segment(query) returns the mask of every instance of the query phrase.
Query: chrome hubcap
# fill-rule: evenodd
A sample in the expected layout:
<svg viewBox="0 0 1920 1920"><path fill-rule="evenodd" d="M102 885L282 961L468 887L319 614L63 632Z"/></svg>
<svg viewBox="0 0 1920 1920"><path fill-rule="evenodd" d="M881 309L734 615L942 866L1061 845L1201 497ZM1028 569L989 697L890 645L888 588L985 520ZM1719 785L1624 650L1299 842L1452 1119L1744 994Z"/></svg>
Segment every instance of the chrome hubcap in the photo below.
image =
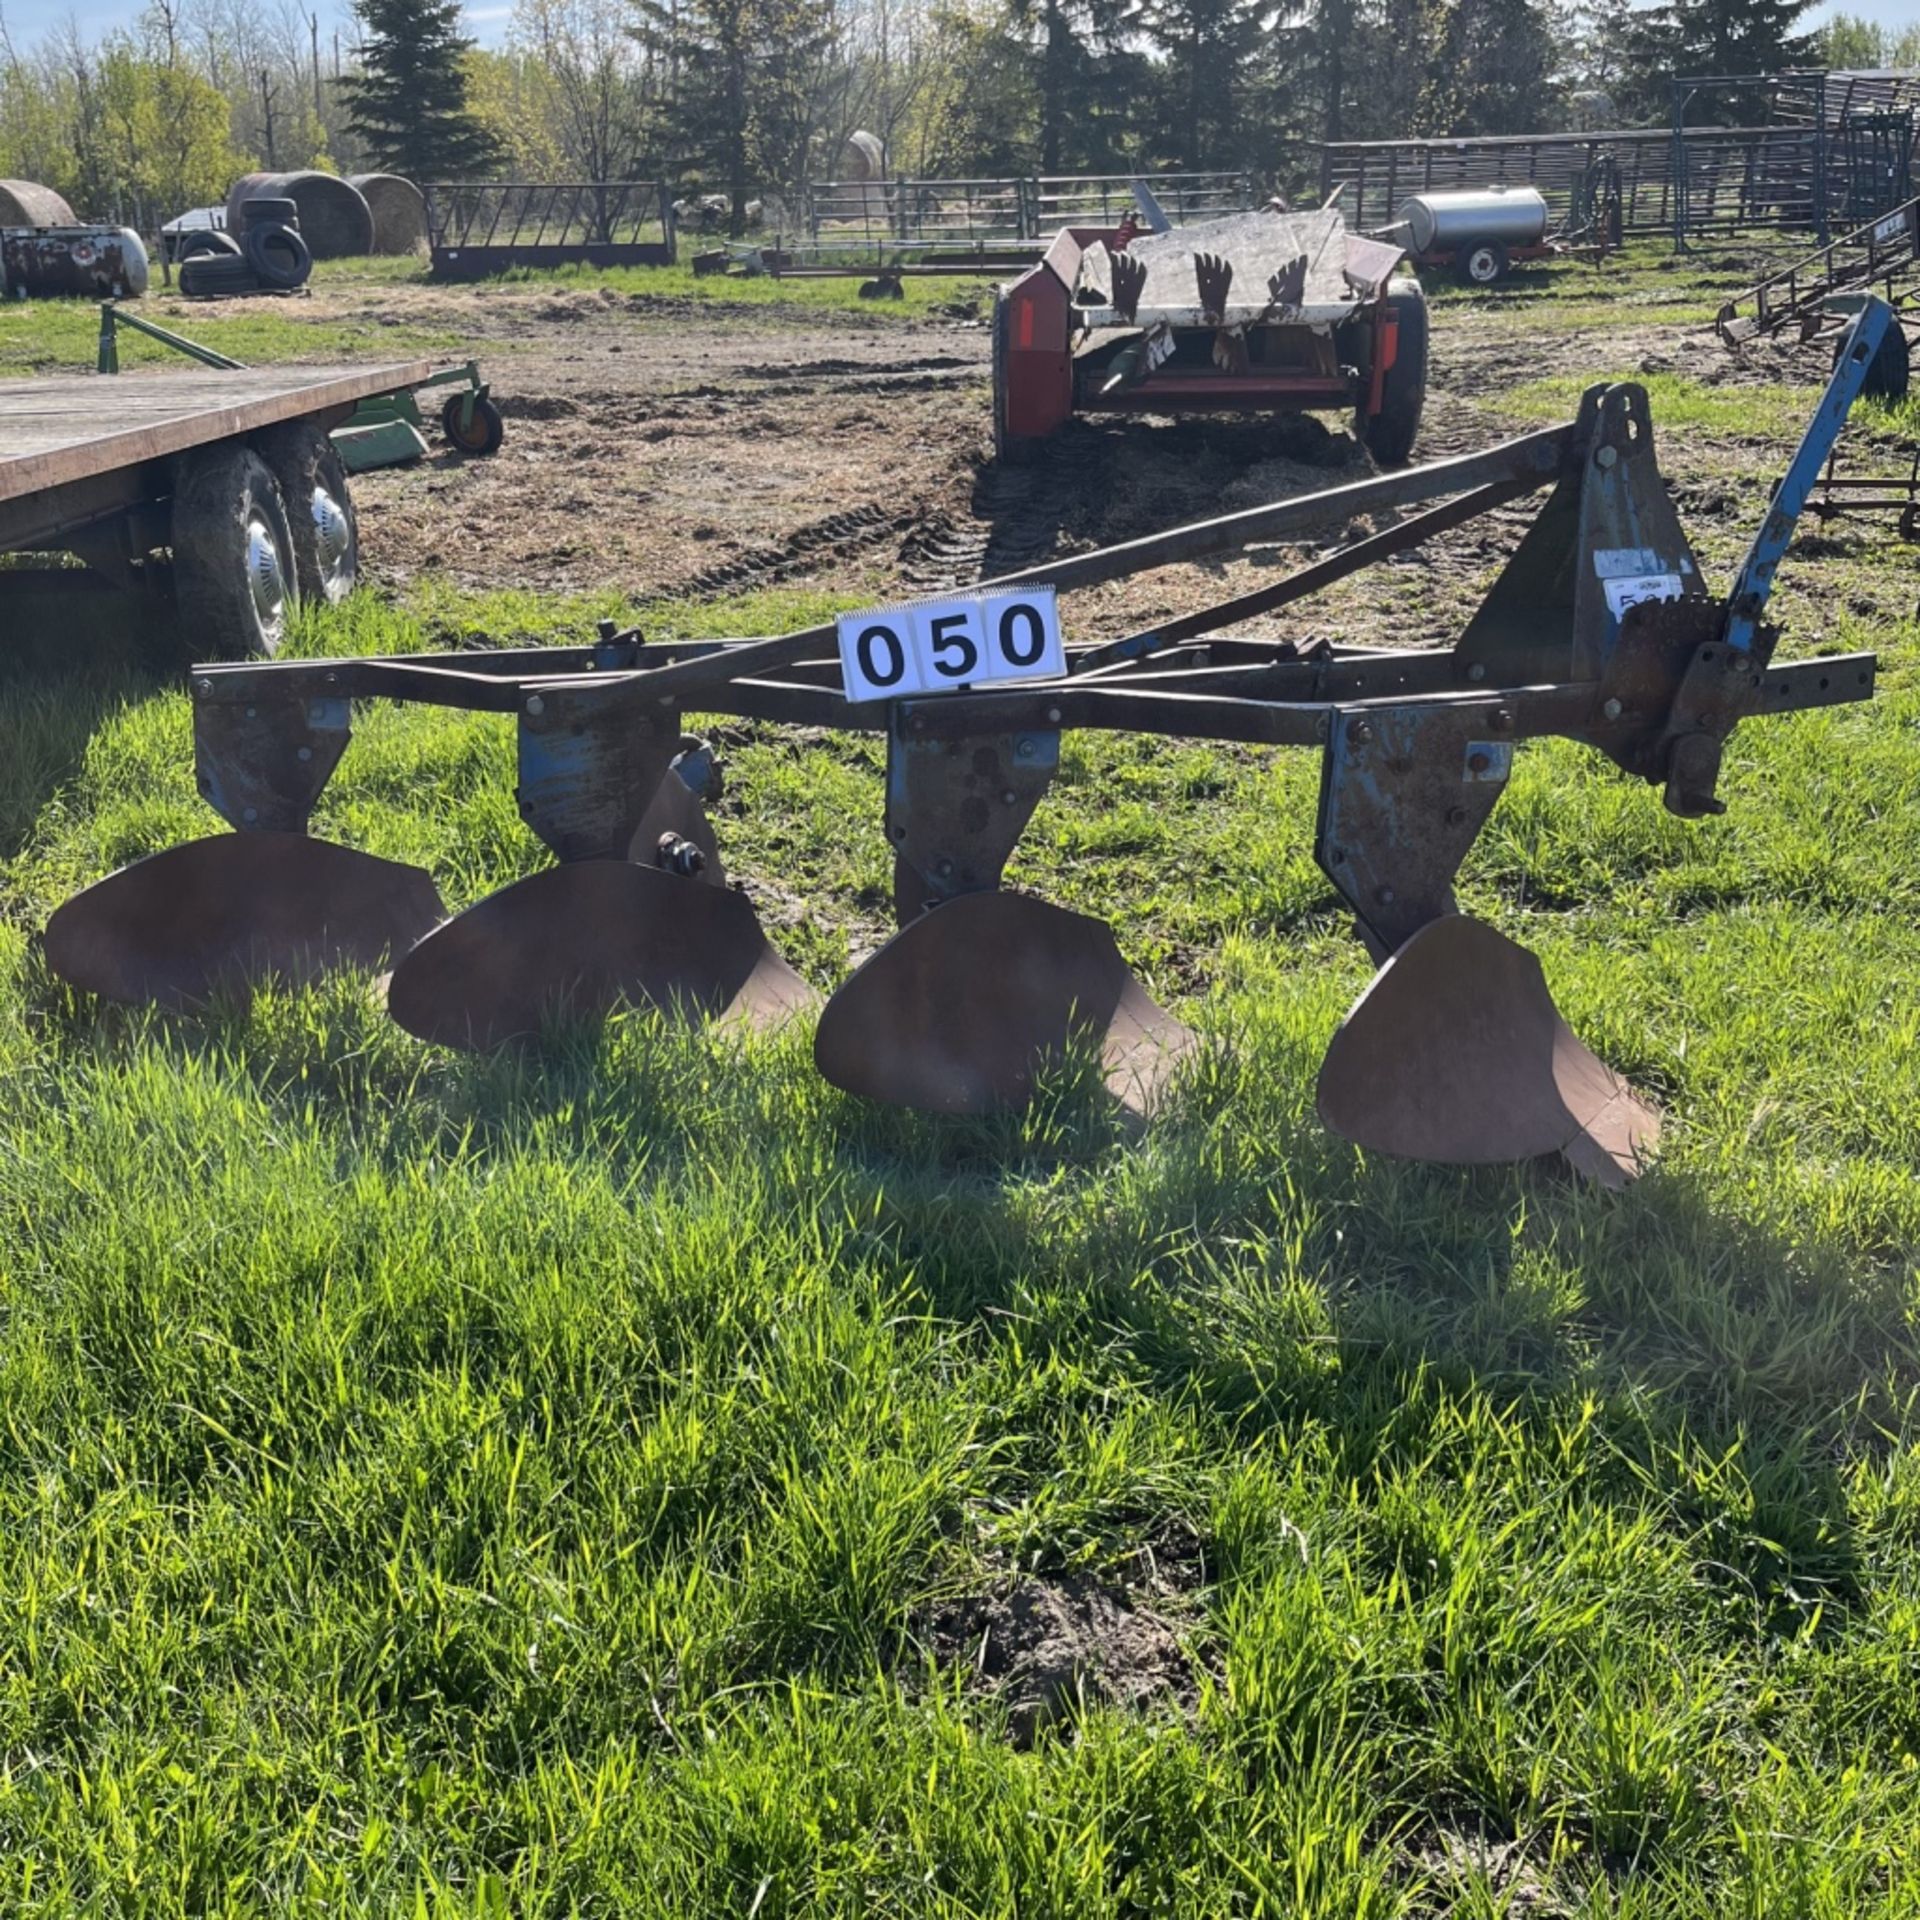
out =
<svg viewBox="0 0 1920 1920"><path fill-rule="evenodd" d="M270 642L277 642L284 632L287 592L281 555L271 529L261 518L253 517L248 520L246 565L254 609L262 634Z"/></svg>
<svg viewBox="0 0 1920 1920"><path fill-rule="evenodd" d="M322 486L315 486L311 500L311 510L315 536L315 549L322 586L329 600L341 595L353 585L352 527L342 504Z"/></svg>

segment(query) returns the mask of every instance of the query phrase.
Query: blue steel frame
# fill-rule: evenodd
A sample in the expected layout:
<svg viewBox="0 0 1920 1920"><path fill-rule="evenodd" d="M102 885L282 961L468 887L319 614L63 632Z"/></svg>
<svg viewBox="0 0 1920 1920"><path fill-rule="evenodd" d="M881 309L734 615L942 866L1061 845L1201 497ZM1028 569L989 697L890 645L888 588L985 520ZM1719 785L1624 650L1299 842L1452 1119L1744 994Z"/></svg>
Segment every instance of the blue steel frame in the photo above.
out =
<svg viewBox="0 0 1920 1920"><path fill-rule="evenodd" d="M1843 337L1832 376L1734 582L1725 637L1727 646L1744 653L1752 651L1758 624L1772 587L1774 575L1791 542L1797 522L1857 399L1871 364L1895 322L1893 310L1884 299L1869 297Z"/></svg>

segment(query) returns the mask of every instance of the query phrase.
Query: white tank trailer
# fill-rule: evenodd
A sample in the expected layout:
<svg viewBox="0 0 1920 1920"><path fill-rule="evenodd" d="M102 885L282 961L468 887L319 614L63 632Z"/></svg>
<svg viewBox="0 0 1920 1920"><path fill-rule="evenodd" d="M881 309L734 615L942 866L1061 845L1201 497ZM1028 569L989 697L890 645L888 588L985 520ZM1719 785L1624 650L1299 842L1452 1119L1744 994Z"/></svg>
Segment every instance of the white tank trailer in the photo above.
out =
<svg viewBox="0 0 1920 1920"><path fill-rule="evenodd" d="M1544 197L1534 187L1496 185L1478 189L1422 192L1409 197L1399 207L1396 225L1405 235L1408 252L1423 265L1451 264L1468 284L1488 285L1503 275L1511 258L1545 248L1550 214Z"/></svg>

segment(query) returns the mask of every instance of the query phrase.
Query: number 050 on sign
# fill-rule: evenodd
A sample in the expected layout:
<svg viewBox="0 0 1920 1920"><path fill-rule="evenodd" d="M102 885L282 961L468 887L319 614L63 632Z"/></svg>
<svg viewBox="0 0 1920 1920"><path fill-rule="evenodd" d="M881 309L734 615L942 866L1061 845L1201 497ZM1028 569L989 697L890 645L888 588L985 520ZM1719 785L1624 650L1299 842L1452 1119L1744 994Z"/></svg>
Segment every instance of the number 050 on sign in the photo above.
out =
<svg viewBox="0 0 1920 1920"><path fill-rule="evenodd" d="M855 703L951 690L967 686L1061 675L1066 668L1052 587L960 596L907 606L840 616L837 627L846 698Z"/></svg>

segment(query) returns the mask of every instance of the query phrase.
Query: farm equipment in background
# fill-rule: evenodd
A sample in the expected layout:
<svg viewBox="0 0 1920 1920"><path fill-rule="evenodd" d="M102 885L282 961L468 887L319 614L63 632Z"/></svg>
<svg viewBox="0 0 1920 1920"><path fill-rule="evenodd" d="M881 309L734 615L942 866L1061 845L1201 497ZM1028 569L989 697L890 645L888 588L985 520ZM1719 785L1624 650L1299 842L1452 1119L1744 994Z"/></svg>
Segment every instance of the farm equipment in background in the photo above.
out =
<svg viewBox="0 0 1920 1920"><path fill-rule="evenodd" d="M1485 287L1499 282L1514 264L1577 257L1599 260L1621 243L1621 192L1617 165L1603 155L1576 186L1569 228L1552 234L1547 200L1535 187L1495 184L1484 188L1421 192L1411 195L1398 208L1395 223L1373 237L1399 243L1421 271L1450 271L1464 287Z"/></svg>
<svg viewBox="0 0 1920 1920"><path fill-rule="evenodd" d="M1392 278L1400 247L1349 233L1337 207L1297 214L1266 209L1144 234L1127 221L1112 229L1065 228L1037 264L998 293L993 320L993 415L996 452L1016 460L1079 413L1352 410L1359 435L1383 466L1405 463L1416 436L1426 385L1427 311L1417 281Z"/></svg>
<svg viewBox="0 0 1920 1920"><path fill-rule="evenodd" d="M498 451L504 436L504 420L474 360L433 372L415 384L361 400L350 417L329 434L347 472L355 473L408 463L426 455L425 421L417 396L428 389L450 389L439 416L442 433L454 451L487 457ZM239 371L245 367L241 362L106 302L101 305L96 366L101 374L119 373L118 328L129 328L210 368Z"/></svg>
<svg viewBox="0 0 1920 1920"><path fill-rule="evenodd" d="M1920 277L1920 197L1907 201L1766 278L1722 305L1714 325L1722 344L1737 356L1749 342L1790 331L1802 345L1837 341L1869 295L1876 295L1891 308L1896 319L1886 334L1863 391L1870 397L1899 398L1908 391L1909 343L1900 321L1912 310Z"/></svg>
<svg viewBox="0 0 1920 1920"><path fill-rule="evenodd" d="M31 298L96 297L136 298L146 294L151 266L144 243L132 229L107 225L64 225L24 228L0 226L0 298L19 301Z"/></svg>
<svg viewBox="0 0 1920 1920"><path fill-rule="evenodd" d="M1573 421L1462 456L1053 561L985 585L966 605L876 612L769 640L652 645L611 625L583 647L196 667L191 681L199 791L232 830L153 854L90 887L57 910L44 935L48 963L71 985L117 999L179 1007L334 965L392 970L387 1005L410 1033L456 1047L485 1048L628 1005L767 1026L817 1001L770 945L744 894L726 888L700 798L714 789L712 753L682 732L694 712L885 737L884 831L894 854L897 933L820 1008L814 1059L835 1086L885 1102L962 1115L1021 1105L1063 1049L1082 1048L1117 1099L1145 1111L1196 1041L1131 975L1107 924L1001 888L1003 868L1059 768L1062 734L1076 727L1318 749L1323 767L1314 851L1381 968L1333 1039L1317 1080L1319 1114L1336 1133L1388 1155L1429 1162L1502 1163L1556 1152L1605 1185L1630 1179L1658 1135L1658 1112L1572 1034L1532 954L1455 907L1453 879L1508 783L1519 741L1557 735L1592 745L1690 819L1724 811L1716 789L1728 738L1743 720L1871 698L1876 662L1870 653L1779 663L1764 613L1775 570L1891 317L1877 302L1856 318L1831 383L1729 592L1712 595L1659 475L1645 390L1630 383L1589 388ZM558 860L447 920L429 874L308 835L309 815L349 742L353 702L376 697L514 717L520 816ZM1532 492L1546 499L1478 609L1450 645L1361 648L1231 636L1228 631ZM1277 580L1142 630L1064 650L1044 630L1053 595L1412 507L1420 509Z"/></svg>

